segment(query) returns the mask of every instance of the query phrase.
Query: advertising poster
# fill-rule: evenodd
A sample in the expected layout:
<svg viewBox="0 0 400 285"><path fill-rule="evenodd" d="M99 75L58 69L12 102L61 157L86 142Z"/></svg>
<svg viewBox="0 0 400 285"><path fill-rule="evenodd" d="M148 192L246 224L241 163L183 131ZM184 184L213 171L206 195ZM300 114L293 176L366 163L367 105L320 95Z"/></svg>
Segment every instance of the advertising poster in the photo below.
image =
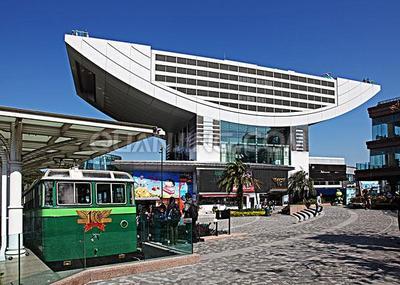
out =
<svg viewBox="0 0 400 285"><path fill-rule="evenodd" d="M193 194L193 184L191 174L174 172L163 172L163 197L166 198L174 197L175 198L180 198L184 197L188 193ZM160 172L150 171L135 171L132 173L135 183L135 198L148 198L161 197L161 176Z"/></svg>

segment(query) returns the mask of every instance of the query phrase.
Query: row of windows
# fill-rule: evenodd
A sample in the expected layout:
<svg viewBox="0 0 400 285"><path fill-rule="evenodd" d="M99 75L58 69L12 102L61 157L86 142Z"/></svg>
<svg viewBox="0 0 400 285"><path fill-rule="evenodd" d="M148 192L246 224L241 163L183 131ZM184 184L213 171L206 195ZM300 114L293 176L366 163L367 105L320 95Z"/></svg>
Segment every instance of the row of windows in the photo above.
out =
<svg viewBox="0 0 400 285"><path fill-rule="evenodd" d="M200 86L217 88L243 91L257 93L263 93L256 91L256 87L219 82L212 81L200 80L188 78L169 76L167 76L156 74L156 81L175 83L194 85L198 85ZM333 95L335 94L333 90L330 90L295 84L290 84L288 83L275 81L271 86L290 89L297 90L312 92L317 93L321 93L327 95Z"/></svg>
<svg viewBox="0 0 400 285"><path fill-rule="evenodd" d="M247 86L243 86L239 85L239 90L235 89L230 90L241 91L260 94L273 95L288 98L294 98L298 99L314 101L328 103L335 103L335 98L329 98L311 95L302 94L298 93L276 90L266 89L262 88L258 88ZM210 91L202 90L198 90L190 88L183 88L179 87L169 86L169 87L189 95L196 95L214 97L218 98L218 97L227 99L238 100L238 94L233 94L222 92ZM178 78L177 83L186 84L183 82L188 82L190 81L179 80L183 78ZM159 81L158 79L164 79L157 76L156 74L156 80Z"/></svg>
<svg viewBox="0 0 400 285"><path fill-rule="evenodd" d="M199 90L182 88L170 87L172 88L189 95L196 95L206 97L220 98L225 99L245 101L263 103L268 104L272 104L289 106L312 109L317 109L326 106L324 105L307 103L294 101L288 101L286 100L269 98L252 96L248 95L242 95L211 91L203 90ZM329 98L323 98L326 99L331 99Z"/></svg>
<svg viewBox="0 0 400 285"><path fill-rule="evenodd" d="M91 185L90 183L59 182L57 185L57 204L60 205L87 204L92 204ZM125 184L115 183L96 183L96 199L97 204L126 204L126 197ZM51 197L46 195L45 197L49 197L45 200L45 205L52 205L52 201L47 200Z"/></svg>
<svg viewBox="0 0 400 285"><path fill-rule="evenodd" d="M221 64L213 62L209 62L201 60L197 60L184 58L157 54L156 56L156 60L174 63L204 67L231 71L263 76L268 77L278 78L295 81L318 85L326 86L330 87L334 87L334 82L322 80L318 79L308 78L302 76L285 74L283 73L275 72L244 67L240 67L233 65L225 64Z"/></svg>
<svg viewBox="0 0 400 285"><path fill-rule="evenodd" d="M300 112L297 110L285 109L268 107L251 105L241 104L224 102L210 101L209 102L222 105L223 106L244 110L262 112L275 113Z"/></svg>

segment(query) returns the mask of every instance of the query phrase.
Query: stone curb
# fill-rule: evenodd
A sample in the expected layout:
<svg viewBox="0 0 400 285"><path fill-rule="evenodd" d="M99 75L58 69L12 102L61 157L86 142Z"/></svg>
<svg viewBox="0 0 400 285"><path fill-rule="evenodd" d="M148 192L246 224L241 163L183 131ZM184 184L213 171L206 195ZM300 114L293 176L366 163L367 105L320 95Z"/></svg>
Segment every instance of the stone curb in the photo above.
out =
<svg viewBox="0 0 400 285"><path fill-rule="evenodd" d="M194 264L200 261L200 254L192 254L190 255L158 259L146 261L142 261L126 264L121 264L87 269L81 272L52 283L54 285L83 285L93 281L108 280L112 278L160 270L175 267Z"/></svg>

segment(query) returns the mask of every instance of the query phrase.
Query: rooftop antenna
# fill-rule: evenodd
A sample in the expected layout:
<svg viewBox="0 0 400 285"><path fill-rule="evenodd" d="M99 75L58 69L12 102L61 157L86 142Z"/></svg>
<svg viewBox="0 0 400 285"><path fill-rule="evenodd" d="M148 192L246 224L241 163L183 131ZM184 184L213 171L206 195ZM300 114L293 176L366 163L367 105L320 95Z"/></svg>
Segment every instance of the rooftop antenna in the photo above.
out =
<svg viewBox="0 0 400 285"><path fill-rule="evenodd" d="M224 51L224 60L226 60L226 53Z"/></svg>

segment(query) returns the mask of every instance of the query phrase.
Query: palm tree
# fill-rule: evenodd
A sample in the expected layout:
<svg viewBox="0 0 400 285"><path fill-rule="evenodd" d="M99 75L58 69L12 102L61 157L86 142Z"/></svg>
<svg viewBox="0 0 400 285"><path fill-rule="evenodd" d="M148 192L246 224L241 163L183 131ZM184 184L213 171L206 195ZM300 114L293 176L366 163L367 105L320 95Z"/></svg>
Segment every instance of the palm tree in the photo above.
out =
<svg viewBox="0 0 400 285"><path fill-rule="evenodd" d="M303 201L307 201L308 199L311 195L315 195L315 192L312 179L308 177L308 173L303 170L300 170L289 177L288 182L288 193L290 197L291 197L290 202L295 202L303 200Z"/></svg>
<svg viewBox="0 0 400 285"><path fill-rule="evenodd" d="M250 168L247 164L243 163L239 158L234 161L227 164L224 170L223 174L221 178L218 182L218 187L224 190L228 193L230 193L236 188L237 199L237 203L239 210L243 210L243 188L253 186L255 191L259 189L262 183L254 177Z"/></svg>

